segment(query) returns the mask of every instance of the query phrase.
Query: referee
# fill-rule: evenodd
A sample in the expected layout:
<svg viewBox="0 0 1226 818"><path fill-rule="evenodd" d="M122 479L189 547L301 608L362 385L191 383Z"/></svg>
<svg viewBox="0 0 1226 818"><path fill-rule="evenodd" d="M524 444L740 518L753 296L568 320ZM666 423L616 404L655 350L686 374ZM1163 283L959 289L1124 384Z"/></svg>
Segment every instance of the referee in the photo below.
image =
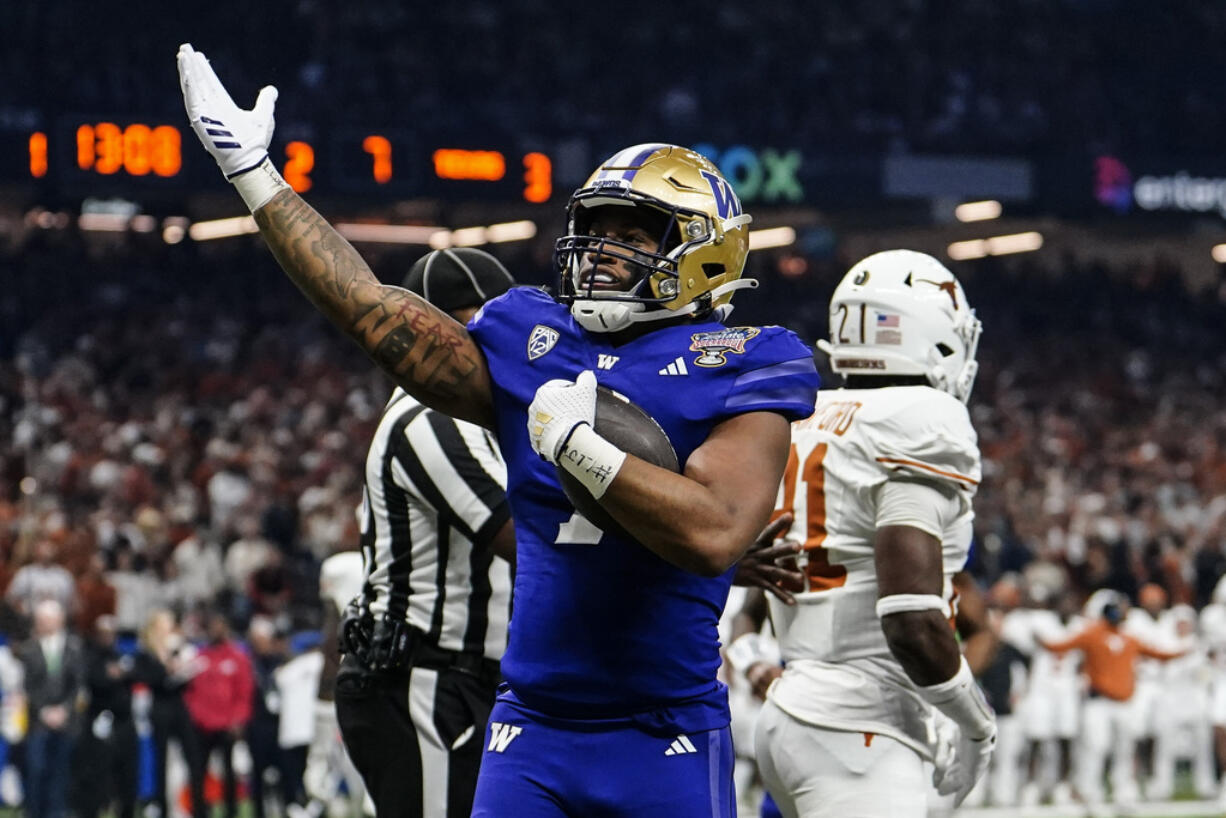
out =
<svg viewBox="0 0 1226 818"><path fill-rule="evenodd" d="M401 389L396 389L385 409L366 458L363 502L359 511L365 575L361 594L350 603L341 630L342 661L335 694L338 721L344 742L371 795L380 818L464 816L470 815L486 725L499 681L499 661L505 649L509 614L514 537L506 495L506 465L488 431L424 407ZM500 295L516 284L504 267L493 257L475 249L450 249L431 252L415 264L402 284L465 324L485 301Z"/></svg>

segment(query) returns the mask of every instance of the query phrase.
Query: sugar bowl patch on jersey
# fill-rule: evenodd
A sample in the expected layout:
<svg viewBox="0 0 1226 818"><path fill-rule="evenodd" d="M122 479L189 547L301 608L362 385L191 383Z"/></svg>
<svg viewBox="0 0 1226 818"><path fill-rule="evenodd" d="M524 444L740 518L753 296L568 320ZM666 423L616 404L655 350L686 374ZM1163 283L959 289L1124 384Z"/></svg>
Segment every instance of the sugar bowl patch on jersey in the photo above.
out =
<svg viewBox="0 0 1226 818"><path fill-rule="evenodd" d="M694 333L691 337L692 342L689 349L702 353L693 362L701 367L719 367L727 364L727 354L744 354L747 341L757 336L760 332L759 328L749 327L735 327L704 332Z"/></svg>

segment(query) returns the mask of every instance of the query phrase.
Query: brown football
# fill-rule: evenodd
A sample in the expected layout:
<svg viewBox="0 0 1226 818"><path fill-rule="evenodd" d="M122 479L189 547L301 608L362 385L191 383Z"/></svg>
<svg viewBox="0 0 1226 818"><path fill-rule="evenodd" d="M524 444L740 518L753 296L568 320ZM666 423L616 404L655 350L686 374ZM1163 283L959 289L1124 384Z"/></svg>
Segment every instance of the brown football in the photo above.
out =
<svg viewBox="0 0 1226 818"><path fill-rule="evenodd" d="M647 412L618 393L598 385L594 428L597 433L622 450L656 466L675 472L679 472L679 461L667 434ZM561 468L557 468L558 478L566 495L576 510L600 529L619 536L634 539L614 519L579 481Z"/></svg>

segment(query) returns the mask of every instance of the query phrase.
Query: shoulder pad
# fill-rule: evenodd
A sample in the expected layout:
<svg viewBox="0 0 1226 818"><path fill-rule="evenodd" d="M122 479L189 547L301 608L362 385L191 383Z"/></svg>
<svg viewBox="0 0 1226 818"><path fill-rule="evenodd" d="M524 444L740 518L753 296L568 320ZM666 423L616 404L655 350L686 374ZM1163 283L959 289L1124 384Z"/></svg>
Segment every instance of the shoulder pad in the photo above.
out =
<svg viewBox="0 0 1226 818"><path fill-rule="evenodd" d="M871 443L875 460L881 468L890 473L905 472L915 477L947 483L963 491L975 492L981 478L981 464L976 435L965 406L955 398L939 390L927 387L903 387L895 390L891 398L897 400L897 408L872 420Z"/></svg>

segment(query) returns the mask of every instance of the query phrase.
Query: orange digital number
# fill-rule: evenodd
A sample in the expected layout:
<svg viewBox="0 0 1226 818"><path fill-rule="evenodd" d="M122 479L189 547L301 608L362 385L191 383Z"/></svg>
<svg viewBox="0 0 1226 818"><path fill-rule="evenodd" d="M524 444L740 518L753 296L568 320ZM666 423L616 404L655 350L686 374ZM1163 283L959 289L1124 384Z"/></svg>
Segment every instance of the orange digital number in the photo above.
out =
<svg viewBox="0 0 1226 818"><path fill-rule="evenodd" d="M48 151L46 134L42 132L33 132L28 140L29 156L29 168L31 176L41 178L46 175L48 168Z"/></svg>
<svg viewBox="0 0 1226 818"><path fill-rule="evenodd" d="M391 180L393 171L391 142L381 135L370 135L364 138L362 145L363 150L372 156L372 174L375 181L379 184L384 184Z"/></svg>
<svg viewBox="0 0 1226 818"><path fill-rule="evenodd" d="M805 570L808 580L808 591L814 592L839 587L846 583L847 570L844 566L832 564L829 559L829 552L822 546L827 537L826 497L824 489L824 459L828 450L827 443L820 443L812 450L801 465L796 446L792 444L784 476L785 501L789 510L793 506L798 479L803 481L806 500L807 518L805 522L805 536L804 549L807 554L807 563Z"/></svg>
<svg viewBox="0 0 1226 818"><path fill-rule="evenodd" d="M83 170L89 170L93 168L95 157L95 140L93 127L89 125L80 125L76 131L77 151L77 165Z"/></svg>
<svg viewBox="0 0 1226 818"><path fill-rule="evenodd" d="M164 124L153 129L150 141L150 164L154 173L159 176L168 177L176 175L182 167L180 131L176 128Z"/></svg>
<svg viewBox="0 0 1226 818"><path fill-rule="evenodd" d="M534 203L543 203L548 201L552 194L552 164L550 159L545 153L533 152L524 156L523 163L525 168L523 197L526 201Z"/></svg>
<svg viewBox="0 0 1226 818"><path fill-rule="evenodd" d="M151 169L151 143L152 131L148 126L141 124L133 124L124 129L122 136L123 146L123 167L129 174L139 176L147 175Z"/></svg>
<svg viewBox="0 0 1226 818"><path fill-rule="evenodd" d="M443 179L460 180L497 181L505 177L506 167L505 158L502 153L495 151L480 151L444 148L433 151L433 160L436 176Z"/></svg>
<svg viewBox="0 0 1226 818"><path fill-rule="evenodd" d="M152 172L162 177L174 176L181 168L181 139L179 129L164 125L153 128L137 122L122 129L114 123L105 122L94 125L85 124L78 127L76 134L78 168L109 175L122 171L134 176L144 176Z"/></svg>
<svg viewBox="0 0 1226 818"><path fill-rule="evenodd" d="M287 159L283 172L283 177L295 192L304 193L312 187L312 181L309 176L315 165L315 157L313 149L308 143L301 141L292 141L287 144L285 148Z"/></svg>
<svg viewBox="0 0 1226 818"><path fill-rule="evenodd" d="M95 142L95 155L94 168L97 172L108 175L117 173L123 166L124 157L123 136L121 129L115 123L103 122L97 124L94 128Z"/></svg>

